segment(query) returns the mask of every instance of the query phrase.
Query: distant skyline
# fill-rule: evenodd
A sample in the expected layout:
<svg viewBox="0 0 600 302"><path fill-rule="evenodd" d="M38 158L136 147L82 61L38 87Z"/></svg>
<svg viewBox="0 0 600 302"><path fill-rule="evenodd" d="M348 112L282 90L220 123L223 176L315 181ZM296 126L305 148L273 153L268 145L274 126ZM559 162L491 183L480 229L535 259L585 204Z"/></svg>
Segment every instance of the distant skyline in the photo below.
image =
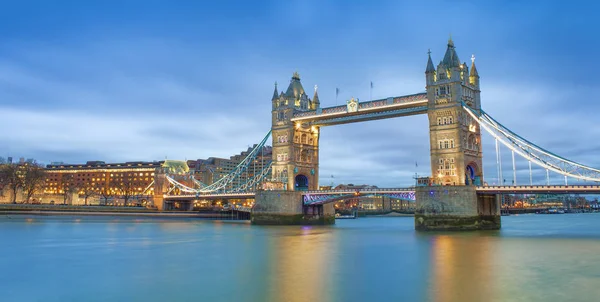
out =
<svg viewBox="0 0 600 302"><path fill-rule="evenodd" d="M13 1L0 5L0 128L0 156L33 158L45 163L56 161L79 164L92 159L110 162L229 157L260 141L270 128L271 97L275 80L285 90L294 71L299 73L306 92L318 85L322 108L342 104L352 97L367 101L373 81L372 99L424 92L428 48L435 64L442 59L450 33L462 62L469 62L473 53L481 79L482 108L495 118L520 135L557 154L589 166L600 168L600 129L596 112L600 112L597 78L600 63L596 56L600 45L596 15L599 4L582 2L516 1L406 1L208 1L89 1L82 2ZM416 116L322 128L320 142L321 184L340 183L371 184L385 187L412 185L414 174L430 175L427 116ZM493 137L483 134L485 179L491 183L497 182ZM505 147L502 151L504 176L509 184L512 180L510 153ZM526 160L517 160L519 183L529 182ZM545 171L536 168L535 181L545 183ZM335 88L341 89L336 103Z"/></svg>

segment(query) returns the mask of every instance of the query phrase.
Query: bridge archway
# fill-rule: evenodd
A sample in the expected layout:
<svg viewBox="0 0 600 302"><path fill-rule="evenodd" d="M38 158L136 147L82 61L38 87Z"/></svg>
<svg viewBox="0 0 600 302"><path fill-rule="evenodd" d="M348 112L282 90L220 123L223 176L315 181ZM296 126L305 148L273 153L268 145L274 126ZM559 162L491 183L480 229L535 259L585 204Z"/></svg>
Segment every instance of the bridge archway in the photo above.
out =
<svg viewBox="0 0 600 302"><path fill-rule="evenodd" d="M304 191L308 190L309 184L309 182L308 177L302 174L298 174L295 178L295 190L298 191Z"/></svg>
<svg viewBox="0 0 600 302"><path fill-rule="evenodd" d="M473 162L470 162L465 168L465 184L467 185L471 185L476 184L474 185L479 185L480 179L479 175L479 170L477 164Z"/></svg>

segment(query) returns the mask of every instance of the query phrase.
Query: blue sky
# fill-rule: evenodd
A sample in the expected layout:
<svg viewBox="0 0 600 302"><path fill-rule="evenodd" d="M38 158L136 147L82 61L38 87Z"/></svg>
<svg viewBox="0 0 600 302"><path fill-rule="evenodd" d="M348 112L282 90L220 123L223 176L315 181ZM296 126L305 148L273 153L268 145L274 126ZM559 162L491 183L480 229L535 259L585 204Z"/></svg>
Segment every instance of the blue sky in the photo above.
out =
<svg viewBox="0 0 600 302"><path fill-rule="evenodd" d="M557 154L599 168L600 129L596 112L600 112L597 75L600 70L597 33L600 28L595 21L599 4L572 1L568 4L549 1L428 1L160 1L89 1L16 1L0 4L0 128L0 156L35 158L43 162L60 161L77 163L89 160L119 161L229 157L261 139L270 127L270 100L275 80L285 89L294 70L299 72L306 91L318 84L322 107L336 105L335 88L341 89L338 105L351 97L369 99L369 81L374 81L373 99L424 91L424 72L429 48L436 63L442 58L450 32L462 62L474 54L481 79L483 109L514 131ZM388 187L410 185L414 173L430 174L427 120L425 115L324 128L321 133L321 183L367 183ZM487 181L495 182L495 157L492 138L484 135L484 160ZM527 161L518 161L518 179L527 180ZM504 149L504 175L510 175L510 153ZM539 169L534 177L542 183L546 173Z"/></svg>

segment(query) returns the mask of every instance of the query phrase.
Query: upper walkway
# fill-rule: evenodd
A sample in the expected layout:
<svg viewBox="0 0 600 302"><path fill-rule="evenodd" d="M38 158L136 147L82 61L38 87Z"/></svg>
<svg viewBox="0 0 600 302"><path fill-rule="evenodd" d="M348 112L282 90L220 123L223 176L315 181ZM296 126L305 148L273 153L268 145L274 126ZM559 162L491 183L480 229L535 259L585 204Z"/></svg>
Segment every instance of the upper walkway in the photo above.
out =
<svg viewBox="0 0 600 302"><path fill-rule="evenodd" d="M318 126L326 126L373 120L384 119L389 118L427 113L427 105L428 101L426 92L417 94L395 97L365 102L356 102L354 106L350 105L351 101L346 105L323 108L319 108L315 110L295 113L291 121L295 122L306 123Z"/></svg>

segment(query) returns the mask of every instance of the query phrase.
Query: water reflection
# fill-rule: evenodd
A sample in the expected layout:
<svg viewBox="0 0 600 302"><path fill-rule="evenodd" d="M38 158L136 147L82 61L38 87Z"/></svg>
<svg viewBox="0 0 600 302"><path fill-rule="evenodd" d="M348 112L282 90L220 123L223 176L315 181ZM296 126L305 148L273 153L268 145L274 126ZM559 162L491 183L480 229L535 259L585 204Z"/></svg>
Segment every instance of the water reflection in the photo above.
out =
<svg viewBox="0 0 600 302"><path fill-rule="evenodd" d="M331 301L331 282L332 278L331 273L334 269L335 262L331 256L335 249L335 244L331 229L305 227L301 229L295 228L287 228L272 238L270 242L270 252L272 264L269 273L269 301Z"/></svg>
<svg viewBox="0 0 600 302"><path fill-rule="evenodd" d="M431 301L488 301L493 294L493 283L491 271L496 260L493 251L493 245L494 237L475 235L461 235L454 234L435 236L432 241L430 265L431 271L431 282L429 290Z"/></svg>

